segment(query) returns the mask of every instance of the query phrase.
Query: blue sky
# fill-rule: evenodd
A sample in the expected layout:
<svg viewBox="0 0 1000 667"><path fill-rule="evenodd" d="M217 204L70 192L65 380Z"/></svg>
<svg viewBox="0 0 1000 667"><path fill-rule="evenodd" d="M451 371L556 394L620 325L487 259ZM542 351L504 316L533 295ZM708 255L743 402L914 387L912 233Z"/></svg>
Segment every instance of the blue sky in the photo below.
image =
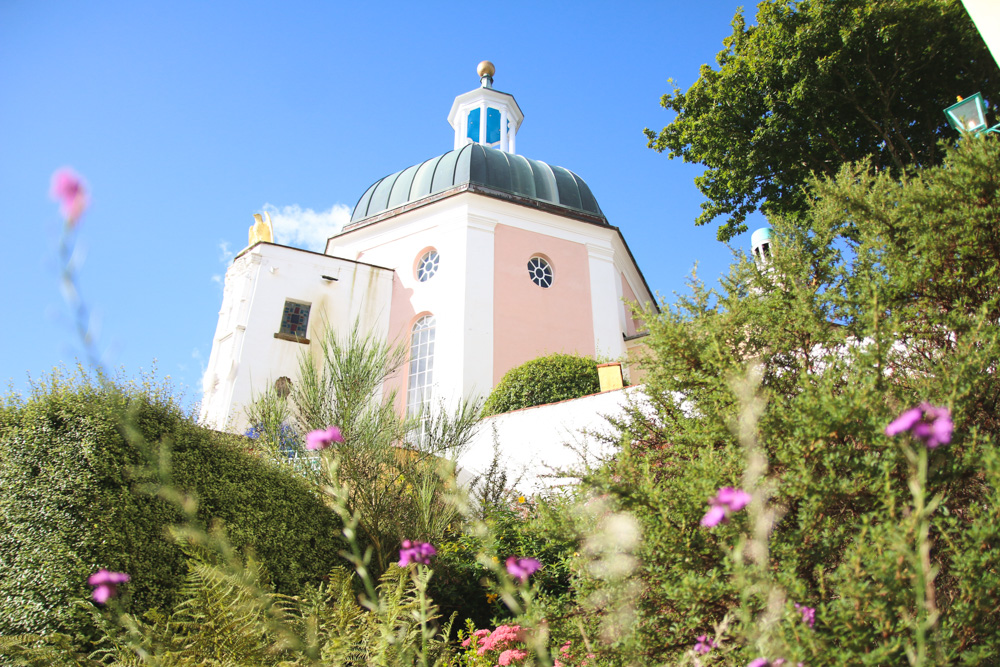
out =
<svg viewBox="0 0 1000 667"><path fill-rule="evenodd" d="M81 355L58 283L57 244L61 227L56 205L46 197L51 173L69 164L86 178L93 201L78 230L84 258L80 285L91 308L104 361L132 375L154 366L184 391L187 402L199 399L201 374L209 355L222 293L221 279L233 253L245 247L253 213L268 209L277 220L278 241L300 246L314 244L347 215L366 188L380 177L452 149L453 133L446 119L453 97L477 86L476 63L487 58L496 64L495 88L514 94L526 117L517 138L518 153L571 169L587 181L611 224L620 227L652 289L672 301L697 262L699 276L713 282L732 260L728 248L715 240L715 227L694 227L702 198L692 181L701 169L648 150L642 129L660 129L671 117L658 103L671 77L686 89L721 48L739 3L729 0L597 3L579 2L436 3L246 2L49 2L9 0L0 4L0 266L3 272L0 302L7 326L0 328L0 378L23 392L28 380ZM733 242L741 248L749 242L748 233Z"/></svg>

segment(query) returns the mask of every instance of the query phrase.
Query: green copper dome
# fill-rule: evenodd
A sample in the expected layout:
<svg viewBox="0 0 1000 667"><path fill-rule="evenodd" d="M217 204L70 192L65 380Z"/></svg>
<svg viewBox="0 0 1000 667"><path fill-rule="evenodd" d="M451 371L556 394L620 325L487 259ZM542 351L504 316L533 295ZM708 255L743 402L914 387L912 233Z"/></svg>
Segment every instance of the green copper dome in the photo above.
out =
<svg viewBox="0 0 1000 667"><path fill-rule="evenodd" d="M587 184L577 175L566 169L491 148L476 143L472 143L385 177L371 185L356 204L350 222L357 222L421 199L463 186L474 191L503 198L513 195L514 199L559 207L607 222Z"/></svg>

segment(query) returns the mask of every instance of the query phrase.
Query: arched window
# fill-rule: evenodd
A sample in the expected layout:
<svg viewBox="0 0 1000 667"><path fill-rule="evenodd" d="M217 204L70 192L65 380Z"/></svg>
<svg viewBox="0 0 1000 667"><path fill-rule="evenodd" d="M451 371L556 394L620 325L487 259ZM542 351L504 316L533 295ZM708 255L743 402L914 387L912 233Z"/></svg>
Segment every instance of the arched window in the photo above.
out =
<svg viewBox="0 0 1000 667"><path fill-rule="evenodd" d="M431 249L422 255L417 265L416 273L417 277L420 282L426 282L436 274L440 261L440 256L436 250Z"/></svg>
<svg viewBox="0 0 1000 667"><path fill-rule="evenodd" d="M430 407L432 396L434 348L435 342L435 319L433 315L425 315L416 321L412 328L409 361L407 398L407 415L414 416L427 411Z"/></svg>

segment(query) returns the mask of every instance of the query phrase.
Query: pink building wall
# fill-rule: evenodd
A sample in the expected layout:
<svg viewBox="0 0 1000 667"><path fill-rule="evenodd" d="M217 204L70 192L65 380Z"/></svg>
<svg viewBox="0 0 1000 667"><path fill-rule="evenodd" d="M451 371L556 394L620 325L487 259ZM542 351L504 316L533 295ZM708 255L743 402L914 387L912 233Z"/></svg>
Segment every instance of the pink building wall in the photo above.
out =
<svg viewBox="0 0 1000 667"><path fill-rule="evenodd" d="M588 251L584 245L499 224L495 228L494 245L495 251L493 384L497 383L508 370L539 356L558 352L594 356L595 349L590 286ZM545 258L553 269L553 284L547 289L535 285L528 276L527 262L536 255Z"/></svg>
<svg viewBox="0 0 1000 667"><path fill-rule="evenodd" d="M411 329L417 318L412 302L412 296L413 290L403 285L397 272L393 279L389 324L389 339L392 345L404 345L407 350L407 355L402 365L398 371L388 378L384 385L385 392L396 391L395 405L399 414L404 414L406 397L409 361L409 352Z"/></svg>

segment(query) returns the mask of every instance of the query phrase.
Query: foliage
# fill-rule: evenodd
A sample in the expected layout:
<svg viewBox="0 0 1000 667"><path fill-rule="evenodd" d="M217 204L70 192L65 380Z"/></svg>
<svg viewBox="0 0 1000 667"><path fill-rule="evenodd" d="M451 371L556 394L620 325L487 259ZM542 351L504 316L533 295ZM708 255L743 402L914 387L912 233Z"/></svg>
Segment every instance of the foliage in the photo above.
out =
<svg viewBox="0 0 1000 667"><path fill-rule="evenodd" d="M733 19L733 34L723 41L725 48L717 56L718 70L703 64L698 80L685 92L676 87L660 103L678 116L658 134L646 129L650 148L707 167L695 182L706 198L696 224L703 225L725 215L717 233L723 242L746 230L745 217L759 207L765 214L803 212L809 199L804 187L811 175L833 176L843 164L868 157L875 168L901 176L906 166L928 166L939 163L943 154L939 139L954 137L941 110L955 102L955 95L997 90L1000 72L959 0L766 0L758 5L757 25L747 26L741 9Z"/></svg>
<svg viewBox="0 0 1000 667"><path fill-rule="evenodd" d="M123 612L116 599L100 611L85 603L103 634L99 648L88 655L62 635L14 638L11 642L0 641L17 664L75 665L124 667L143 664L164 665L369 665L442 665L451 657L447 641L451 623L439 627L437 609L427 595L427 584L434 572L427 567L389 569L376 589L363 569L357 569L372 597L357 596L350 573L335 566L322 585L305 589L299 598L276 594L255 558L239 556L221 527L207 530L197 517L197 502L166 483L163 466L150 471L155 494L178 507L185 520L169 530L187 555L188 574L176 605L170 611L150 610L142 618ZM344 520L343 536L356 553L355 522L340 502L344 496L335 492L335 510Z"/></svg>
<svg viewBox="0 0 1000 667"><path fill-rule="evenodd" d="M946 153L945 162L902 183L866 164L845 167L837 177L816 182L808 216L791 221L775 219L776 251L772 263L761 268L742 257L716 295L695 284L693 294L651 321L650 344L655 358L647 376L648 404L622 421L623 449L615 464L593 481L641 523L637 636L629 651L603 646L601 654L609 661L663 662L699 659L703 664L744 665L761 655L809 664L985 664L1000 661L1000 634L992 620L1000 577L1000 405L996 360L1000 353L1000 141L969 138ZM886 426L903 411L924 401L949 408L956 428L950 444L931 450L885 434ZM717 488L744 486L755 497L748 510L711 529L699 524ZM703 657L691 653L698 636L712 637L719 645ZM602 585L586 575L575 583L579 598ZM740 380L760 368L757 394ZM796 603L815 610L815 627L809 627Z"/></svg>
<svg viewBox="0 0 1000 667"><path fill-rule="evenodd" d="M124 607L139 613L155 607L170 607L183 583L184 553L163 534L180 516L175 508L143 491L149 479L133 470L160 456L169 464L174 485L200 499L200 519L222 521L238 550L255 553L277 592L294 595L323 577L340 548L337 518L302 482L275 469L273 465L240 451L245 439L200 428L172 401L169 388L148 382L131 383L56 372L45 382L34 383L30 397L7 396L0 407L0 487L17 492L0 494L0 634L84 631L87 625L85 609L69 602L90 595L86 577L103 567L132 574Z"/></svg>
<svg viewBox="0 0 1000 667"><path fill-rule="evenodd" d="M333 451L339 462L332 479L333 467L315 466L309 476L319 486L346 484L349 491L345 502L349 511L358 515L362 542L373 550L373 566L376 576L387 570L403 538L435 543L458 518L457 511L445 499L448 485L453 485L453 460L473 436L478 419L479 405L465 401L450 414L442 409L410 419L401 418L395 408L395 393L384 389L386 380L398 371L405 358L405 349L361 332L357 322L349 335L340 337L331 329L320 340L321 362L308 355L301 356L298 376L286 400L271 390L258 397L247 409L251 422L259 425L274 451L278 451L283 440L302 443L307 432L338 425L346 442Z"/></svg>
<svg viewBox="0 0 1000 667"><path fill-rule="evenodd" d="M471 529L450 533L440 542L438 558L435 564L435 580L429 589L444 614L456 613L459 623L469 621L482 628L493 619L511 619L511 613L504 603L496 578L491 575L491 570L501 565L511 556L536 558L545 565L531 578L536 594L548 604L567 596L571 577L570 565L578 545L577 535L563 528L559 515L567 510L568 504L558 497L531 499L521 496L482 509L481 520L471 522Z"/></svg>
<svg viewBox="0 0 1000 667"><path fill-rule="evenodd" d="M596 361L587 357L565 354L552 354L529 361L508 371L487 398L484 408L484 415L495 415L523 408L576 398L599 392L600 388Z"/></svg>

